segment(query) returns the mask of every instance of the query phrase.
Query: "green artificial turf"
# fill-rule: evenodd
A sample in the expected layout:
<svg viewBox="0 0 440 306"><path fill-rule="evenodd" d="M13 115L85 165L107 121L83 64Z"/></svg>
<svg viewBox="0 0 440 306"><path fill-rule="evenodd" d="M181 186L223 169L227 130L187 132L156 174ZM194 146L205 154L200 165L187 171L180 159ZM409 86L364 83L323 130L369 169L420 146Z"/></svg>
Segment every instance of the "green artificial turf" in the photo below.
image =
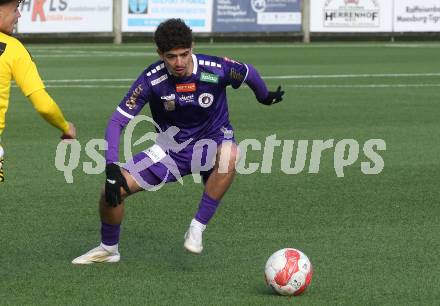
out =
<svg viewBox="0 0 440 306"><path fill-rule="evenodd" d="M73 184L67 184L63 174L54 167L59 133L40 118L17 88L13 88L2 144L6 151L6 182L0 185L0 305L369 305L438 305L440 301L440 238L439 184L440 180L440 44L384 44L335 44L304 45L232 44L196 45L195 52L226 56L254 65L266 79L271 90L281 84L286 92L283 103L270 107L258 104L249 88L228 89L230 116L238 141L254 138L263 143L273 133L280 140L294 140L293 165L298 140L309 140L305 169L297 174L285 174L281 169L282 145L275 148L271 173L238 174L204 236L204 253L199 257L183 251L183 235L197 208L203 186L186 177L183 185L171 184L156 192L145 192L128 198L120 243L121 263L74 267L70 261L98 244L100 225L96 206L104 175L86 175L82 169L83 163L94 161L85 154L85 146L91 139L103 137L107 121L134 79L157 57L151 44L103 45L28 45L50 93L63 110L67 118L76 124L82 149L79 166L73 173ZM301 296L290 299L276 295L265 285L263 274L265 262L274 251L287 247L298 248L308 255L315 267L311 287ZM334 167L334 147L323 152L318 173L309 173L312 141L334 139L334 145L343 139L355 139L359 144L359 158L344 170L345 177L337 177ZM384 161L383 171L376 175L366 175L361 170L361 162L371 161L363 152L363 144L370 139L383 139L387 150L377 152ZM247 162L261 163L263 151L248 150ZM139 136L153 128L145 126L145 130L135 130ZM150 114L147 106L142 114Z"/></svg>

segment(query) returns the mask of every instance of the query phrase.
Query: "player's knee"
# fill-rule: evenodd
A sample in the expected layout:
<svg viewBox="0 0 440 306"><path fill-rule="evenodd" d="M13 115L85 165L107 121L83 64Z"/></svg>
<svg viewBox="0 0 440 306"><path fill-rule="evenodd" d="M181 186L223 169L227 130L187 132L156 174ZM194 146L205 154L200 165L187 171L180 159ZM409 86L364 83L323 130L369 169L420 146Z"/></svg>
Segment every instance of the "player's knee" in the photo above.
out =
<svg viewBox="0 0 440 306"><path fill-rule="evenodd" d="M234 145L231 152L231 160L233 161L234 165L235 167L235 165L239 160L241 156L241 153L239 148L235 143Z"/></svg>
<svg viewBox="0 0 440 306"><path fill-rule="evenodd" d="M121 187L120 191L121 193L121 201L123 201L129 196L133 193L132 192L128 192L123 188ZM105 190L105 186L103 186L100 193L100 202L106 202Z"/></svg>
<svg viewBox="0 0 440 306"><path fill-rule="evenodd" d="M234 143L228 143L227 145L223 144L220 149L220 153L219 157L217 161L217 168L219 169L219 173L230 173L235 171L235 167L237 160L238 162L239 155L239 151L238 146Z"/></svg>
<svg viewBox="0 0 440 306"><path fill-rule="evenodd" d="M131 195L131 191L127 191L123 188L121 186L121 198L123 202L127 197L129 197Z"/></svg>
<svg viewBox="0 0 440 306"><path fill-rule="evenodd" d="M239 148L234 144L235 145L231 147L230 156L229 160L231 171L234 170L235 170L235 166L239 159L240 155Z"/></svg>

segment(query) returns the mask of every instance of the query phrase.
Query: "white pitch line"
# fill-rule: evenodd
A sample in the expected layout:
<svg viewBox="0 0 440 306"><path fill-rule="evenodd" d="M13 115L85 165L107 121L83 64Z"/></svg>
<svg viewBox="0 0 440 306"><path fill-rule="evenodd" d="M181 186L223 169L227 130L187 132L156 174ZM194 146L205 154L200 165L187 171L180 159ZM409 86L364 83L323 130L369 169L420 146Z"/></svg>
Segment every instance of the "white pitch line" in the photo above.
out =
<svg viewBox="0 0 440 306"><path fill-rule="evenodd" d="M141 50L137 51L125 50L69 50L68 54L82 54L91 55L110 54L114 53L115 54L144 54L157 55L157 53L151 52L145 51L147 52L142 52ZM63 50L51 50L49 55L56 54L60 54L65 55L67 51ZM43 53L39 55L47 55L47 53ZM42 51L36 51L37 53Z"/></svg>
<svg viewBox="0 0 440 306"><path fill-rule="evenodd" d="M314 43L310 44L292 43L279 44L281 43L269 44L260 43L252 44L227 44L219 43L209 44L201 43L195 45L195 52L198 49L238 49L259 48L264 49L269 48L273 49L274 48L361 48L370 47L379 48L383 47L388 48L440 48L440 44L436 43L429 44L413 43L415 44L407 43L362 43L356 44L350 43L330 44ZM115 51L127 49L153 50L157 47L151 44L133 45L128 44L128 45L117 46L109 45L85 45L78 47L78 45L72 46L73 45L65 46L56 46L57 50L64 49L71 51L79 50L81 51L90 49ZM30 51L52 51L55 47L51 46L44 47L40 46L34 46L30 45L29 47Z"/></svg>
<svg viewBox="0 0 440 306"><path fill-rule="evenodd" d="M440 87L440 84L428 84L423 83L419 84L363 84L341 85L330 84L312 85L286 85L282 87L295 88L411 88L434 87Z"/></svg>
<svg viewBox="0 0 440 306"><path fill-rule="evenodd" d="M292 88L319 88L323 89L340 88L413 88L436 87L440 87L440 84L428 84L423 83L419 84L363 84L341 85L330 84L304 85L283 85L283 87ZM46 88L82 88L86 89L107 88L122 88L127 89L131 86L129 84L125 85L69 85L47 85ZM16 88L18 86L14 85L12 87Z"/></svg>
<svg viewBox="0 0 440 306"><path fill-rule="evenodd" d="M76 79L52 80L45 80L44 83L81 83L86 82L84 83L91 82L133 82L137 79L133 78L129 78L125 79Z"/></svg>
<svg viewBox="0 0 440 306"><path fill-rule="evenodd" d="M130 85L128 83L127 85L123 86L125 85L47 85L46 88L94 88L92 89L101 88L124 88L128 90L130 87Z"/></svg>
<svg viewBox="0 0 440 306"><path fill-rule="evenodd" d="M373 78L377 77L386 78L409 77L425 77L440 76L440 73L397 73L393 74L343 74L321 75L296 75L274 76L264 76L263 79L317 79L338 78Z"/></svg>
<svg viewBox="0 0 440 306"><path fill-rule="evenodd" d="M157 56L157 53L153 53L133 52L101 52L103 53L88 54L84 54L80 53L76 54L72 53L68 54L36 54L32 53L33 58L76 58L97 57L130 57L128 56L135 57L150 57Z"/></svg>
<svg viewBox="0 0 440 306"><path fill-rule="evenodd" d="M283 87L292 88L319 88L323 89L334 88L417 88L436 87L440 87L440 83L432 84L421 83L419 84L363 84L341 85L330 84L310 85L283 85ZM129 84L125 85L72 85L67 85L47 85L46 88L89 88L93 89L100 88L122 88L127 89L131 86ZM15 84L13 87L17 87Z"/></svg>
<svg viewBox="0 0 440 306"><path fill-rule="evenodd" d="M331 79L346 78L376 78L374 77L383 78L412 77L435 77L440 76L440 73L403 73L399 74L345 74L323 75L295 75L273 76L262 76L262 78L267 80L274 79L326 79L333 78ZM72 83L105 82L132 82L136 79L132 78L111 79L105 78L107 79L77 79L45 80L44 83Z"/></svg>

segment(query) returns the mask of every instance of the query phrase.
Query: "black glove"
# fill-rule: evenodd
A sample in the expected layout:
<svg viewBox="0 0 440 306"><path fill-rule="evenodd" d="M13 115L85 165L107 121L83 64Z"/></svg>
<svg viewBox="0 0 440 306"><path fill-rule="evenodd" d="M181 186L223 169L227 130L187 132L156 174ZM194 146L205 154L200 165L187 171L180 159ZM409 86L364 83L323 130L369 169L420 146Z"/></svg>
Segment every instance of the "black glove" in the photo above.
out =
<svg viewBox="0 0 440 306"><path fill-rule="evenodd" d="M113 207L118 206L121 202L121 192L120 188L122 187L128 193L130 193L125 177L122 174L119 166L115 164L111 163L106 165L106 172L105 195L105 199L108 204Z"/></svg>
<svg viewBox="0 0 440 306"><path fill-rule="evenodd" d="M271 105L282 101L282 96L284 95L284 91L281 90L281 86L278 86L277 90L275 91L269 91L268 97L261 101L259 101L259 102L266 105Z"/></svg>

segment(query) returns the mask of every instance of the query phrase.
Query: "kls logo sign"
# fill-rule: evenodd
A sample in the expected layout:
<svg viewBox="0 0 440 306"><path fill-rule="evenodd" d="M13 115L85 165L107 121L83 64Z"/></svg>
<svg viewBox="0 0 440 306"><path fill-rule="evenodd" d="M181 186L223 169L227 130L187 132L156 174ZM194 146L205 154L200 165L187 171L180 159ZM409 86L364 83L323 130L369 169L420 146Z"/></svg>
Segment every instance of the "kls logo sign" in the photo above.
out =
<svg viewBox="0 0 440 306"><path fill-rule="evenodd" d="M48 21L48 13L53 13L65 11L68 7L68 0L24 0L21 4L21 12L25 11L27 12L31 12L32 14L31 20L35 22L38 19L43 22Z"/></svg>

